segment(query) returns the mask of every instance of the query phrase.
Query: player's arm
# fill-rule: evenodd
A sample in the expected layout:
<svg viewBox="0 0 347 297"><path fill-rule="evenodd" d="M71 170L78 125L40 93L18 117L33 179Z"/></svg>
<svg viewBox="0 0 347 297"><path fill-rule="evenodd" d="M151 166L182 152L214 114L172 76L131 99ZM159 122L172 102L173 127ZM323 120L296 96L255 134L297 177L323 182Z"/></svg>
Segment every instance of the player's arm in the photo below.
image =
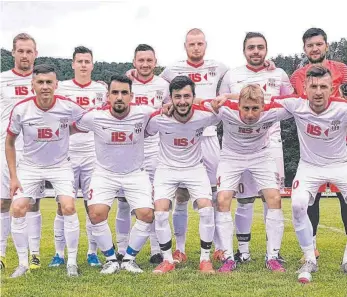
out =
<svg viewBox="0 0 347 297"><path fill-rule="evenodd" d="M281 96L290 95L294 93L294 89L287 74L286 74L284 70L282 72L282 77L281 81L282 81L280 89L280 94Z"/></svg>
<svg viewBox="0 0 347 297"><path fill-rule="evenodd" d="M161 114L161 110L158 110L156 111L150 115L150 117L145 129L145 137L153 136L159 132L159 126L157 120L158 118Z"/></svg>
<svg viewBox="0 0 347 297"><path fill-rule="evenodd" d="M70 135L77 133L87 133L90 131L94 131L94 124L95 112L98 112L94 109L92 109L85 113L84 113L82 117L76 121L74 121L72 125L70 127Z"/></svg>
<svg viewBox="0 0 347 297"><path fill-rule="evenodd" d="M169 83L172 81L175 76L172 72L170 68L169 67L165 67L164 69L159 76Z"/></svg>
<svg viewBox="0 0 347 297"><path fill-rule="evenodd" d="M294 93L297 94L298 94L297 90L297 86L296 85L298 81L298 77L297 72L296 70L291 76L290 78L290 82L294 90Z"/></svg>

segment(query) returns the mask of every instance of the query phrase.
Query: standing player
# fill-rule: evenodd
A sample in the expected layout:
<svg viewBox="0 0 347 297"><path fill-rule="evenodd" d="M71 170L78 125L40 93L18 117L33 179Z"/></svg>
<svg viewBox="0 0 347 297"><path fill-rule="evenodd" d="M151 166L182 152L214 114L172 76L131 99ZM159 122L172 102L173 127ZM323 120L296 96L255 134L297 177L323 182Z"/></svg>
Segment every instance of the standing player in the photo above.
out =
<svg viewBox="0 0 347 297"><path fill-rule="evenodd" d="M210 253L214 232L214 210L212 204L212 195L208 176L202 160L201 142L204 129L219 122L218 118L211 112L201 107L192 104L195 97L195 83L186 76L177 76L172 81L169 88L174 110L172 117L161 116L159 111L153 114L147 126L146 131L150 136L159 132L160 142L159 158L154 180L155 219L156 229L164 260L153 272L158 273L165 273L175 269L174 259L172 253L172 239L169 221L169 210L176 191L179 186L185 186L188 190L194 206L199 209L200 221L199 227L201 248L200 267L201 272L210 273L214 272L210 258Z"/></svg>
<svg viewBox="0 0 347 297"><path fill-rule="evenodd" d="M300 146L300 160L296 175L293 182L292 191L292 202L293 222L297 237L305 258L305 264L298 270L300 282L309 282L311 278L311 273L317 271L318 267L313 244L313 229L307 213L308 205L312 205L320 186L328 182L334 183L340 190L347 204L347 158L346 141L347 119L347 102L338 98L331 97L334 90L332 73L324 66L315 65L307 69L304 89L307 99L293 98L278 100L295 118ZM347 267L347 243L341 265L345 272Z"/></svg>
<svg viewBox="0 0 347 297"><path fill-rule="evenodd" d="M277 121L290 117L284 108L279 105L270 104L264 105L264 93L259 85L250 85L243 88L240 93L240 98L238 103L227 101L219 109L219 114L223 121L223 145L221 153L221 158L218 168L218 189L216 223L216 231L220 239L224 251L224 260L219 272L232 272L236 266L234 259L232 242L233 232L233 224L230 211L232 197L236 194L241 176L246 171L250 171L256 183L258 192L262 192L268 207L267 215L265 219L267 239L267 251L266 266L269 270L283 272L285 271L278 257L284 230L284 219L281 207L281 198L279 190L280 181L277 166L270 149L270 143L269 130Z"/></svg>
<svg viewBox="0 0 347 297"><path fill-rule="evenodd" d="M19 258L19 265L11 277L13 278L21 276L28 271L28 223L26 217L27 208L29 204L35 202L35 195L45 179L51 182L61 205L64 217L65 235L68 251L67 272L68 276L78 276L77 261L77 254L79 235L79 222L75 207L73 183L73 173L68 156L69 138L69 123L80 118L84 111L79 105L63 97L54 94L57 87L57 80L54 68L48 65L36 65L33 71L32 86L37 96L30 97L17 103L11 112L6 141L6 157L10 174L10 195L13 200L12 205L13 216L11 226L13 239ZM24 147L23 158L16 167L16 138L22 132L23 134Z"/></svg>
<svg viewBox="0 0 347 297"><path fill-rule="evenodd" d="M121 268L134 273L139 273L143 272L135 262L135 258L148 238L153 220L152 187L147 172L143 169L144 155L144 131L153 108L145 106L134 106L130 103L133 97L131 89L132 81L126 77L115 75L111 77L108 92L108 100L110 104L102 108L88 112L76 124L74 130L83 132L94 131L96 154L96 165L91 180L88 196L88 214L92 224L92 234L98 246L107 259L101 271L102 274L111 274L119 270L119 266L112 241L112 235L107 220L109 211L119 190L123 190L131 211L134 211L137 219L130 233L129 244L121 264Z"/></svg>
<svg viewBox="0 0 347 297"><path fill-rule="evenodd" d="M37 55L36 44L35 40L29 34L21 33L14 38L13 43L12 55L14 58L14 69L1 73L1 87L0 102L2 110L1 113L1 184L0 203L1 207L0 220L1 229L0 234L0 269L5 268L5 259L7 240L10 230L11 221L10 220L10 209L11 203L9 187L9 174L5 156L5 141L7 133L6 131L9 121L10 113L15 104L29 96L34 95L31 84L33 67ZM41 226L42 224L41 213L39 209L39 199L37 199L35 204L30 204L27 214L29 247L31 256L30 261L30 269L40 268L40 260L39 253L41 234ZM23 148L23 140L22 135L19 135L16 142L17 162L22 158ZM36 198L42 198L44 194L44 183L35 195Z"/></svg>
<svg viewBox="0 0 347 297"><path fill-rule="evenodd" d="M300 96L305 95L305 79L307 70L313 65L321 65L330 70L333 80L333 87L332 96L340 96L339 88L342 83L347 83L347 67L345 64L327 59L328 48L327 35L322 29L316 28L309 28L304 34L302 39L303 41L303 48L309 62L307 65L295 71L292 75L290 79L296 93ZM313 227L313 231L314 237L313 236L316 256L318 259L319 255L316 244L316 235L319 222L319 204L321 193L325 191L326 185L323 185L318 192L313 205L308 207L308 214ZM343 210L345 208L343 196L339 190L333 185L331 185L331 190L336 191L340 202L342 215L346 231L347 229L347 212ZM301 261L305 261L303 257Z"/></svg>
<svg viewBox="0 0 347 297"><path fill-rule="evenodd" d="M91 75L93 68L93 54L91 50L83 46L75 47L72 62L72 67L74 71L74 79L65 81L59 82L57 93L72 100L77 103L83 108L88 109L101 106L105 103L107 90L104 85L91 80ZM81 188L84 200L84 204L87 212L87 202L88 198L87 194L89 187L92 172L94 167L95 157L95 153L94 136L92 132L86 134L70 136L69 154L74 172L74 188L77 196L79 187ZM54 233L56 253L49 266L54 267L64 264L64 251L65 247L64 228L64 219L59 202L58 202L58 208L54 223ZM97 246L92 234L91 223L87 214L86 216L86 226L88 242L87 262L91 266L102 266L97 256Z"/></svg>
<svg viewBox="0 0 347 297"><path fill-rule="evenodd" d="M267 69L264 64L267 53L267 42L265 38L262 34L255 32L247 33L243 43L243 52L247 61L246 65L230 70L226 74L221 85L220 93L230 93L237 94L245 86L251 84L258 84L264 93L264 97L265 103L270 103L272 96L286 95L294 93L288 77L284 70L280 68L276 68L272 70ZM238 241L238 250L235 256L235 261L240 263L249 262L251 258L249 247L251 236L251 229L255 197L259 197L257 186L250 172L246 171L242 175L236 196L238 200L237 208L235 215L236 234ZM269 129L270 137L270 145L269 150L276 161L278 171L280 178L280 189L284 189L284 166L282 144L280 123L278 122ZM264 220L267 215L267 206L264 200Z"/></svg>
<svg viewBox="0 0 347 297"><path fill-rule="evenodd" d="M169 83L163 79L154 75L154 70L157 62L154 49L150 46L145 44L139 44L135 50L133 64L136 70L137 75L134 79L132 86L133 94L133 103L140 105L145 105L151 107L154 111L162 106L168 99L168 95ZM128 238L131 224L131 220L129 204L122 199L119 198L116 221L116 232L118 251L118 258L124 256L128 242ZM159 147L159 135L145 138L144 145L144 168L148 173L152 184L157 163L157 159ZM155 231L154 222L150 236L151 254L150 263L159 264L163 260Z"/></svg>

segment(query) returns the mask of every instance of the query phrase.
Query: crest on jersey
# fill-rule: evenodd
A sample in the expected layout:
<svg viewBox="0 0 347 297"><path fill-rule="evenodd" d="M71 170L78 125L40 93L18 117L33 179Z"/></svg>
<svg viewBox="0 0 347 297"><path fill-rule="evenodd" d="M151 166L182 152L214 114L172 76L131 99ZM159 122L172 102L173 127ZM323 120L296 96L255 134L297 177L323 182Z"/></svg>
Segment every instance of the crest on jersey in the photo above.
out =
<svg viewBox="0 0 347 297"><path fill-rule="evenodd" d="M208 71L209 76L213 76L212 77L216 76L216 67L210 67L209 66Z"/></svg>
<svg viewBox="0 0 347 297"><path fill-rule="evenodd" d="M143 125L142 127L143 124L141 123L136 123L135 126L134 132L137 134L141 133Z"/></svg>
<svg viewBox="0 0 347 297"><path fill-rule="evenodd" d="M340 129L340 127L341 121L337 120L333 120L331 123L331 129L332 131L336 131Z"/></svg>
<svg viewBox="0 0 347 297"><path fill-rule="evenodd" d="M275 87L276 85L276 80L273 78L268 78L268 83L266 84L270 87Z"/></svg>
<svg viewBox="0 0 347 297"><path fill-rule="evenodd" d="M69 122L68 118L61 118L60 121L60 128L62 129L66 129L68 126L68 122Z"/></svg>
<svg viewBox="0 0 347 297"><path fill-rule="evenodd" d="M198 129L197 128L195 136L198 137L200 137L202 135L204 128L203 127Z"/></svg>
<svg viewBox="0 0 347 297"><path fill-rule="evenodd" d="M104 93L100 92L96 92L95 102L96 101L100 103L102 102L104 97Z"/></svg>
<svg viewBox="0 0 347 297"><path fill-rule="evenodd" d="M159 101L163 101L164 92L160 90L158 90L156 91L156 95L155 95L157 100Z"/></svg>

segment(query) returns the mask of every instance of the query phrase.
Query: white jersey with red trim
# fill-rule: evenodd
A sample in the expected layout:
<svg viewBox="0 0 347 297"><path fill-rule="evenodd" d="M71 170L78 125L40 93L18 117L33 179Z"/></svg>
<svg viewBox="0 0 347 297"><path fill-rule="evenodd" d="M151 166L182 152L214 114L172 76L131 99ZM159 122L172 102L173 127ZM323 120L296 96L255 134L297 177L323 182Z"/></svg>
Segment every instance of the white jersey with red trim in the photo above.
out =
<svg viewBox="0 0 347 297"><path fill-rule="evenodd" d="M273 70L269 70L265 67L259 69L255 69L247 65L242 66L228 71L224 77L220 90L220 94L229 93L240 93L241 89L246 86L251 84L255 84L259 85L264 93L264 99L265 103L271 103L271 96L280 96L293 94L294 90L291 84L288 76L283 69L277 68ZM269 131L271 140L275 143L281 143L281 134L280 121L272 126Z"/></svg>
<svg viewBox="0 0 347 297"><path fill-rule="evenodd" d="M340 163L347 162L346 136L347 124L347 101L339 98L330 97L328 109L317 115L311 108L307 99L303 99L299 97L288 98L275 99L275 101L280 103L289 112L294 116L297 128L300 147L300 160L314 165L323 166L335 163Z"/></svg>
<svg viewBox="0 0 347 297"><path fill-rule="evenodd" d="M245 124L240 118L238 104L239 103L228 101L221 107L220 107L218 116L223 120L223 135L221 157L225 156L226 157L234 152L241 154L251 154L259 151L269 146L270 140L270 136L269 129L276 123L281 120L287 119L293 116L284 108L279 104L273 102L265 105L264 109L257 123L251 125ZM209 106L209 103L204 103L205 106Z"/></svg>
<svg viewBox="0 0 347 297"><path fill-rule="evenodd" d="M196 85L196 97L200 99L212 99L216 97L219 91L217 90L219 82L223 77L228 70L228 67L221 63L214 60L205 60L199 64L192 64L186 60L182 60L177 62L173 65L165 68L160 76L169 82L171 82L176 76L183 75L189 76ZM203 135L206 136L212 136L217 135L216 128L214 125L205 129Z"/></svg>
<svg viewBox="0 0 347 297"><path fill-rule="evenodd" d="M96 158L97 164L107 170L121 174L126 174L138 170L142 166L144 159L144 131L153 109L147 106L139 106L131 105L129 113L124 118L117 118L112 115L110 110L111 106L106 106L102 108L92 110L88 112L78 121L74 124L77 129L81 131L93 131L95 140Z"/></svg>
<svg viewBox="0 0 347 297"><path fill-rule="evenodd" d="M192 107L193 113L191 117L187 122L183 123L177 120L175 116L169 117L164 115L160 115L160 111L153 113L146 129L146 133L149 135L153 135L159 132L160 141L159 144L159 149L158 166L163 165L176 168L182 168L192 167L202 162L202 158L201 143L203 131L206 127L217 124L221 120L207 109L201 106L193 105Z"/></svg>
<svg viewBox="0 0 347 297"><path fill-rule="evenodd" d="M30 96L34 95L31 84L32 78L32 72L28 75L24 76L16 72L15 73L14 69L1 73L0 78L0 96L1 118L1 150L5 150L5 141L7 133L7 129L9 121L11 111L15 105L22 100ZM23 148L23 135L18 135L16 142L16 149L21 151Z"/></svg>
<svg viewBox="0 0 347 297"><path fill-rule="evenodd" d="M169 95L169 83L161 77L157 76L152 76L154 77L147 81L142 81L135 78L132 85L132 91L134 94L133 103L140 105L144 105L149 106L153 108L153 112L161 107L163 103L166 103L170 100ZM159 147L159 135L153 135L155 136L145 138L144 144L145 156L146 157L152 156L158 153Z"/></svg>
<svg viewBox="0 0 347 297"><path fill-rule="evenodd" d="M100 107L106 103L107 90L105 86L100 83L93 81L84 85L79 84L75 79L63 81L58 83L58 90L55 92L60 95L68 98L77 103L85 109ZM94 156L95 154L94 136L92 132L78 135L72 135L70 138L69 154L73 156Z"/></svg>
<svg viewBox="0 0 347 297"><path fill-rule="evenodd" d="M46 110L42 110L38 105L35 96L23 100L16 104L11 112L9 124L7 132L13 135L23 134L24 145L23 160L26 164L38 167L44 167L56 164L64 160L68 156L69 140L69 125L81 117L85 110L74 102L61 96L55 95L52 107Z"/></svg>

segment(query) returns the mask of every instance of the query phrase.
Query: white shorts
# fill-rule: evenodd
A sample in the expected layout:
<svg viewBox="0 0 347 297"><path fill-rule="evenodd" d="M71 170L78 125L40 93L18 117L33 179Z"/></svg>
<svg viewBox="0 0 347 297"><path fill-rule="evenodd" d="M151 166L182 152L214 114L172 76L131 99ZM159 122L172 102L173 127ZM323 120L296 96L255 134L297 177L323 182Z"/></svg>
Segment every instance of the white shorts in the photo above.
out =
<svg viewBox="0 0 347 297"><path fill-rule="evenodd" d="M174 168L170 167L162 166L157 167L155 174L154 181L154 201L161 199L169 199L171 202L174 199L177 188L180 187L187 188L194 207L196 207L195 201L200 198L206 198L212 200L212 193L209 179L206 170L205 166L203 164L199 164L193 167L183 168Z"/></svg>
<svg viewBox="0 0 347 297"><path fill-rule="evenodd" d="M300 161L297 170L296 175L293 181L292 188L292 200L299 199L306 194L308 194L304 192L308 192L310 194L309 205L312 205L317 194L319 187L325 183L329 182L337 186L340 191L345 199L347 204L347 163L333 164L326 166L319 166Z"/></svg>
<svg viewBox="0 0 347 297"><path fill-rule="evenodd" d="M52 185L55 192L55 196L57 197L61 195L75 197L74 180L73 171L68 157L60 163L42 168L33 166L33 165L22 162L20 162L17 168L17 175L23 189L23 193L18 189L13 199L16 199L24 197L32 199L32 203L35 203L36 198L40 198L37 195L38 192L44 192L44 180L49 181Z"/></svg>
<svg viewBox="0 0 347 297"><path fill-rule="evenodd" d="M203 158L203 160L210 182L211 187L216 186L217 182L217 169L220 157L220 146L217 135L213 135L215 136L203 136L201 146Z"/></svg>
<svg viewBox="0 0 347 297"><path fill-rule="evenodd" d="M88 200L88 192L92 174L94 169L95 157L96 156L76 156L72 155L71 158L71 162L74 174L74 187L76 194L77 195L79 187L81 188L84 200Z"/></svg>
<svg viewBox="0 0 347 297"><path fill-rule="evenodd" d="M96 164L95 169L92 175L89 192L88 193L88 206L96 204L104 204L111 207L114 201L114 197L118 197L118 191L123 190L127 201L131 210L142 208L149 208L153 209L152 188L147 172L142 168L127 174L118 174L114 172L106 170L100 166Z"/></svg>
<svg viewBox="0 0 347 297"><path fill-rule="evenodd" d="M258 197L259 195L256 183L251 173L247 169L242 175L238 187L237 191L236 198L243 198ZM280 145L274 146L270 146L269 150L271 154L271 157L275 160L280 180L280 193L284 195L284 178L285 180L284 171L284 163L282 145L280 142Z"/></svg>
<svg viewBox="0 0 347 297"><path fill-rule="evenodd" d="M264 189L279 189L279 185L280 183L275 160L271 157L271 153L268 149L264 149L256 153L250 154L238 154L234 152L230 155L221 157L217 172L218 180L217 187L217 191L232 191L237 192L239 183L242 175L245 171L249 171L251 174L255 182L257 193Z"/></svg>

